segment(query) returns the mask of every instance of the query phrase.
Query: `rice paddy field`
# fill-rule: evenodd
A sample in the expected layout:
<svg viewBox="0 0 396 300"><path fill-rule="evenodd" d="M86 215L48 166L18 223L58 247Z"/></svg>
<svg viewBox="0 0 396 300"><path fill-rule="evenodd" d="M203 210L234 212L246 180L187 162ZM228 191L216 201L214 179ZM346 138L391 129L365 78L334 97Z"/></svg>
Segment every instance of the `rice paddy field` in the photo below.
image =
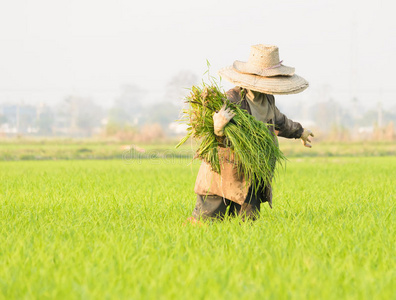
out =
<svg viewBox="0 0 396 300"><path fill-rule="evenodd" d="M124 157L119 147L111 153L120 153L101 160L93 159L97 145L69 145L71 153L90 153L74 149L91 149L91 157L57 157L55 153L65 153L63 148L52 144L36 145L6 142L0 146L0 213L0 299L396 299L396 158L393 144L363 146L374 151L361 152L364 147L315 145L310 156L305 152L291 153L284 169L280 170L274 185L273 210L263 203L260 218L254 222L242 222L238 218L203 223L200 227L185 223L195 205L194 182L200 164L183 155L163 155L148 157ZM284 144L284 149L299 149L306 151L297 140L292 144ZM52 155L43 160L37 160L37 150ZM17 152L26 153L26 149L32 149L30 160Z"/></svg>

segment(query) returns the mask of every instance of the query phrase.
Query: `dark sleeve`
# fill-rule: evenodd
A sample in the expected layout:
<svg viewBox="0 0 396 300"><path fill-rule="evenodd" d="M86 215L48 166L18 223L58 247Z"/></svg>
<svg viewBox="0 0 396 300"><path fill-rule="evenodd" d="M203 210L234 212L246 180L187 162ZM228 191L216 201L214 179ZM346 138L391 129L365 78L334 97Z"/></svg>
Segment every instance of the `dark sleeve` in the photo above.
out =
<svg viewBox="0 0 396 300"><path fill-rule="evenodd" d="M251 113L251 111L249 106L245 98L246 92L246 90L242 88L238 87L234 87L234 88L227 91L226 93L227 99L231 102L240 106L240 108L246 110L250 115Z"/></svg>
<svg viewBox="0 0 396 300"><path fill-rule="evenodd" d="M234 87L234 88L227 91L226 94L227 97L230 102L235 103L237 103L241 101L241 89L238 87Z"/></svg>
<svg viewBox="0 0 396 300"><path fill-rule="evenodd" d="M279 131L278 136L284 137L287 138L300 138L304 130L301 124L297 122L294 122L286 117L283 113L282 114L276 106L275 107L275 129Z"/></svg>

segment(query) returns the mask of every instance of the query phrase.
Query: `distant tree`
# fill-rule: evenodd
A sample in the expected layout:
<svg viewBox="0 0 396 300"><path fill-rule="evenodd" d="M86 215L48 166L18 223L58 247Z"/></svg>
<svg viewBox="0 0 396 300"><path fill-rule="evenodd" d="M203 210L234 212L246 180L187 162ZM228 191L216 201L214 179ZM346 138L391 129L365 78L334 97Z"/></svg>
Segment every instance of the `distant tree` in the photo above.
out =
<svg viewBox="0 0 396 300"><path fill-rule="evenodd" d="M368 110L361 118L357 119L357 125L365 127L368 126L378 125L378 111L376 110ZM396 120L396 111L394 114L390 111L384 111L382 116L383 120L382 120L385 125L390 124L388 123Z"/></svg>
<svg viewBox="0 0 396 300"><path fill-rule="evenodd" d="M61 103L56 108L56 115L54 123L57 130L65 134L76 135L91 135L94 129L101 126L101 121L104 117L103 109L92 100L92 99L75 96L69 96Z"/></svg>
<svg viewBox="0 0 396 300"><path fill-rule="evenodd" d="M394 115L396 115L396 105L392 105L394 106L390 107L389 112Z"/></svg>
<svg viewBox="0 0 396 300"><path fill-rule="evenodd" d="M134 125L138 124L141 117L142 111L142 106L141 102L145 97L145 90L135 85L131 84L132 85L123 85L121 88L121 95L115 99L113 107L109 110L109 120L114 123L117 123L121 125Z"/></svg>
<svg viewBox="0 0 396 300"><path fill-rule="evenodd" d="M29 133L33 130L37 120L37 109L35 106L31 105L20 104L17 108L17 125L18 133L24 134Z"/></svg>
<svg viewBox="0 0 396 300"><path fill-rule="evenodd" d="M180 111L180 107L170 102L159 102L161 103L154 104L149 106L144 109L144 116L143 123L148 124L157 123L164 128L168 127L169 123L176 121L179 117Z"/></svg>
<svg viewBox="0 0 396 300"><path fill-rule="evenodd" d="M142 111L141 119L141 123L146 124L158 124L155 126L161 126L164 131L167 131L169 124L179 119L180 112L184 103L183 99L188 93L190 88L198 82L198 77L190 71L182 70L170 79L166 86L165 96L162 102L156 103L144 108Z"/></svg>
<svg viewBox="0 0 396 300"><path fill-rule="evenodd" d="M104 115L103 109L93 101L90 99L80 99L78 104L77 119L77 128L84 130L88 135L92 134L93 129L101 126L101 120L103 119Z"/></svg>
<svg viewBox="0 0 396 300"><path fill-rule="evenodd" d="M38 113L37 123L38 133L42 135L47 135L52 134L52 130L54 123L55 118L54 117L54 113L51 107L47 106L43 106L39 108Z"/></svg>
<svg viewBox="0 0 396 300"><path fill-rule="evenodd" d="M199 79L197 75L187 70L182 70L172 77L169 81L166 87L165 101L172 103L180 107L183 105L183 99L187 94L192 86L197 84Z"/></svg>
<svg viewBox="0 0 396 300"><path fill-rule="evenodd" d="M0 114L0 124L2 124L7 123L7 119L5 115Z"/></svg>
<svg viewBox="0 0 396 300"><path fill-rule="evenodd" d="M344 109L339 103L331 99L327 101L314 104L310 109L310 114L313 118L315 122L321 130L329 131L335 127L340 128L349 128L353 126L353 119L349 112Z"/></svg>

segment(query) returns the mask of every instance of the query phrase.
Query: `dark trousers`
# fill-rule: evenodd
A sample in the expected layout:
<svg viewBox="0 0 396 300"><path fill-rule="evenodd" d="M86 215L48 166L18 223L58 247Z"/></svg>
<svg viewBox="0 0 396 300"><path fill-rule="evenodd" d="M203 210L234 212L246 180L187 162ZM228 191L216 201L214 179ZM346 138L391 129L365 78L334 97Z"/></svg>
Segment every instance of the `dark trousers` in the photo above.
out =
<svg viewBox="0 0 396 300"><path fill-rule="evenodd" d="M228 199L221 197L222 196L210 195L206 196L202 195L197 195L197 200L195 208L192 214L194 218L199 219L224 219L225 215L232 216L241 216L243 220L248 219L252 220L256 220L260 212L260 199L249 191L248 195L244 203L240 205Z"/></svg>

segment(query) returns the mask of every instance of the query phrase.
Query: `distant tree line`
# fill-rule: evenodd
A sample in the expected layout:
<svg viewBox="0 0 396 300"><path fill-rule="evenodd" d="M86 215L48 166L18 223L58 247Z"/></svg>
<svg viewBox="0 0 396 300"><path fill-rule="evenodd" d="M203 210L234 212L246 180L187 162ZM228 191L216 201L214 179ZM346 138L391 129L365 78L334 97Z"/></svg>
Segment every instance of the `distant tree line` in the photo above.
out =
<svg viewBox="0 0 396 300"><path fill-rule="evenodd" d="M95 103L94 99L77 96L69 96L59 103L52 106L44 104L37 105L23 104L0 104L0 134L7 135L67 136L78 137L87 137L95 135L118 136L129 138L139 135L152 136L153 131L157 132L154 136L162 136L175 134L172 125L179 117L183 104L183 100L188 88L197 83L199 77L188 71L181 71L172 78L168 83L161 99L156 99L150 104L146 105L148 91L134 84L125 85L121 86L120 95L114 99L111 107L107 110Z"/></svg>
<svg viewBox="0 0 396 300"><path fill-rule="evenodd" d="M106 109L95 103L94 99L77 96L69 96L59 103L52 106L44 104L39 105L19 104L6 104L0 105L0 135L11 135L63 136L80 137L101 136L136 140L157 139L183 133L183 128L174 122L180 118L184 98L190 87L198 83L198 76L188 71L181 71L169 80L162 96L147 103L150 92L134 84L130 84L121 86L119 95L113 100L110 108ZM333 137L337 139L349 139L354 136L360 137L393 136L393 125L396 120L396 109L384 111L379 105L376 109L365 111L359 103L358 99L352 99L352 104L349 108L330 98L312 104L299 102L284 105L278 100L277 105L283 113L294 120L301 121L304 125L322 133L322 136Z"/></svg>

